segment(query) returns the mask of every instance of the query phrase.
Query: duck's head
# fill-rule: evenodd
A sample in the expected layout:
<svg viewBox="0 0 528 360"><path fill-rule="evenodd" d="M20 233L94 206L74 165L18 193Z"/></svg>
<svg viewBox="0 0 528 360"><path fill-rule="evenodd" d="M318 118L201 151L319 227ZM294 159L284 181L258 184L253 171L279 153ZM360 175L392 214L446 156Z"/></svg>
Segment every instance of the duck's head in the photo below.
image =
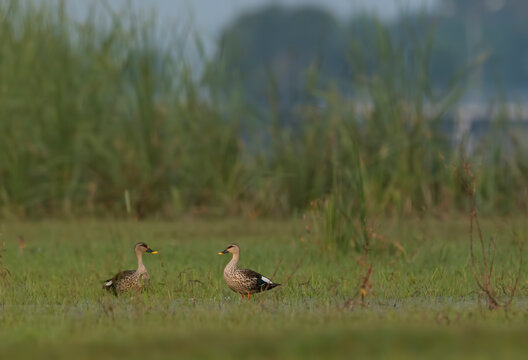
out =
<svg viewBox="0 0 528 360"><path fill-rule="evenodd" d="M234 254L238 254L240 250L239 246L236 244L229 244L226 249L221 252L217 253L220 255L230 253Z"/></svg>
<svg viewBox="0 0 528 360"><path fill-rule="evenodd" d="M138 253L150 253L154 254L158 253L157 251L153 251L147 244L143 242L140 242L135 245L135 252Z"/></svg>

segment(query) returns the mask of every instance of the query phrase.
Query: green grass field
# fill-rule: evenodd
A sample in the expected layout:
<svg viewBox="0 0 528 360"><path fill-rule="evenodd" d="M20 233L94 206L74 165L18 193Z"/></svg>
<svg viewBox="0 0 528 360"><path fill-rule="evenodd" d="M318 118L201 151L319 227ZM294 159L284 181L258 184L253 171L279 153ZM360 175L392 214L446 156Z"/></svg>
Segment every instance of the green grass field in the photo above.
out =
<svg viewBox="0 0 528 360"><path fill-rule="evenodd" d="M190 357L201 358L366 358L401 358L429 356L433 358L501 358L521 356L528 350L526 339L528 333L527 270L523 267L515 300L510 308L490 311L477 291L471 270L465 219L382 221L375 223L379 237L367 258L352 252L347 255L333 255L300 238L303 231L303 222L230 220L182 220L177 222L89 221L2 222L0 244L4 243L0 297L0 358L23 358L78 359ZM484 220L485 234L493 235L497 243L494 283L499 297L512 286L512 275L518 267L519 250L512 239L526 233L521 220ZM216 255L231 241L241 245L241 264L261 272L284 286L243 301L223 284L222 271L229 257ZM102 282L121 269L136 268L132 245L143 240L160 253L144 259L152 279L150 291L116 298L101 289ZM358 291L368 262L374 265L364 307L357 298L353 307L344 305ZM26 248L21 253L17 238L25 237Z"/></svg>

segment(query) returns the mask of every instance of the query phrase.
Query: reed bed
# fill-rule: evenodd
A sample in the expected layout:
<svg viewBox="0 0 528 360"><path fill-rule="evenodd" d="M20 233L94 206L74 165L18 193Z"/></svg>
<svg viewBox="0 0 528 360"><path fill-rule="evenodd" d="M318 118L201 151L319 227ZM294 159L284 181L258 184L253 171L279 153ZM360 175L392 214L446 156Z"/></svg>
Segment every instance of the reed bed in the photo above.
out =
<svg viewBox="0 0 528 360"><path fill-rule="evenodd" d="M368 214L415 215L448 213L464 210L466 203L453 172L462 154L478 168L478 207L483 211L509 213L526 209L526 147L521 144L522 131L512 134L507 125L509 114L497 115L495 130L477 140L477 144L468 152L464 141L455 142L449 123L456 129L456 117L451 116L470 79L471 71L485 59L480 57L456 74L445 88L435 89L429 82L430 55L434 42L434 30L418 37L411 27L404 36L392 33L380 22L369 27L373 42L364 45L349 32L351 78L344 81L354 90L352 95L330 81L318 81L316 68L307 69L306 97L315 101L298 104L289 116L296 121L284 121L274 112L272 89L263 109L256 109L229 75L221 56L208 58L185 29L159 29L154 17L124 9L117 13L97 5L86 19L70 19L63 3L4 1L0 9L0 213L3 217L33 218L82 216L157 217L173 218L182 214L270 217L289 216L307 212L313 202L332 198L341 203L339 213L365 220Z"/></svg>

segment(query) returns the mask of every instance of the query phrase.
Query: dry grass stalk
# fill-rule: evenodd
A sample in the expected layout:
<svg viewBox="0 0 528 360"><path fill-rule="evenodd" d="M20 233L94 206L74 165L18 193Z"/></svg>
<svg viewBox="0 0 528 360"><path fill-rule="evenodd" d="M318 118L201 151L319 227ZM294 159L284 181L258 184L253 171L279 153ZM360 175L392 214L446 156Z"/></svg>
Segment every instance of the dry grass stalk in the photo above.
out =
<svg viewBox="0 0 528 360"><path fill-rule="evenodd" d="M500 302L497 296L492 283L492 278L497 250L497 245L492 236L486 243L483 235L479 220L475 202L476 192L476 177L468 163L463 161L461 169L455 169L455 174L469 200L470 210L470 217L469 238L471 265L473 276L478 287L485 298L489 309L494 310L500 307L508 307L512 301L518 286L522 264L522 247L519 251L520 257L519 266L513 287L510 289L507 301ZM480 259L475 253L475 242L474 235L476 232L480 249Z"/></svg>

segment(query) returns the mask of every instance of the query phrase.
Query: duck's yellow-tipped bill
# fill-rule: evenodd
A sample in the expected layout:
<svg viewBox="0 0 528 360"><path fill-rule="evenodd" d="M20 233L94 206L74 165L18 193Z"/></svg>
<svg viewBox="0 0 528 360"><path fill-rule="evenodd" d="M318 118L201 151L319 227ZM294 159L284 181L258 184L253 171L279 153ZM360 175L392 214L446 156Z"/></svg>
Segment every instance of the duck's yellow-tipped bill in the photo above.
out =
<svg viewBox="0 0 528 360"><path fill-rule="evenodd" d="M223 252L219 252L218 255L223 255Z"/></svg>
<svg viewBox="0 0 528 360"><path fill-rule="evenodd" d="M152 254L157 254L159 252L157 251L152 251Z"/></svg>

